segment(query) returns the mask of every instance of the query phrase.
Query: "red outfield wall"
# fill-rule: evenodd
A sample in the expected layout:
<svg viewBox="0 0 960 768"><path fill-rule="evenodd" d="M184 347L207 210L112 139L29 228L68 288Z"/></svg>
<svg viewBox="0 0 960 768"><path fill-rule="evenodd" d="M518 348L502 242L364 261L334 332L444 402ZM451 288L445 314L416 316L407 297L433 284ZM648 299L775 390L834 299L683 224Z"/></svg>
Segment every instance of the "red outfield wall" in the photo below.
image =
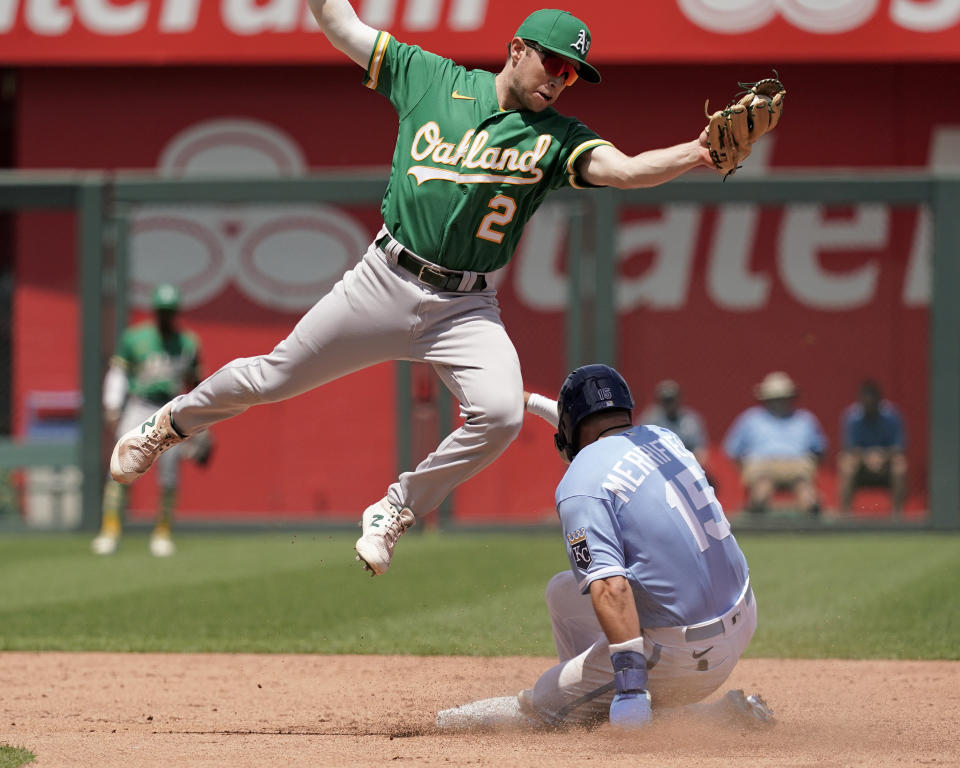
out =
<svg viewBox="0 0 960 768"><path fill-rule="evenodd" d="M863 376L877 376L907 414L916 487L922 488L926 446L927 354L924 225L914 212L869 205L846 209L700 210L689 207L625 212L620 231L620 365L644 401L660 376L679 378L691 403L703 411L715 442L750 398L751 387L770 369L787 369L803 387L803 403L819 415L835 447L839 414ZM220 162L267 163L294 174L305 167L388 164L396 122L387 101L363 89L354 68L158 69L82 69L69 72L54 68L25 70L21 80L17 160L22 167L157 168L169 173L199 172ZM286 207L280 210L223 208L145 211L135 220L135 241L143 275L178 279L191 306L185 317L203 338L208 371L237 356L266 352L356 255L378 226L377 210ZM183 496L184 515L193 511L325 515L360 509L390 481L394 465L392 367L380 366L288 403L260 408L218 428L219 451L215 465L202 474L189 469ZM834 139L822 142L817 108L824 81L837 76L836 66L795 65L781 72L792 94L784 123L741 173L762 173L765 167L925 166L938 154L942 163L957 162L960 109L954 103L910 119L896 106L909 98L931 104L952 66L919 64L907 67L847 65L841 76L862 84L857 102L835 102ZM75 335L75 280L71 224L64 218L45 213L22 221L18 259L15 372L18 404L27 391L70 388L77 379ZM564 374L562 218L547 209L534 221L512 264L500 278L501 303L531 387L554 391ZM565 107L626 150L635 151L695 136L702 123L698 95L678 96L657 122L646 119L635 95L656 90L657 84L698 78L704 93L722 96L745 69L716 67L707 72L676 67L608 67L603 86L578 86L565 95ZM466 515L531 519L550 512L553 483L559 474L545 424L530 424L504 458L464 487L457 510ZM309 236L320 237L321 266L297 247ZM864 137L863 103L887 117ZM739 501L738 488L727 482L720 496L731 507Z"/></svg>
<svg viewBox="0 0 960 768"><path fill-rule="evenodd" d="M752 386L770 369L786 369L802 386L802 403L818 414L835 449L839 414L865 376L877 377L907 416L915 506L924 504L927 407L928 224L915 211L876 206L701 209L693 205L624 212L618 234L619 364L644 404L659 377L678 378L690 402L704 413L714 445L740 410L749 405ZM388 165L397 121L386 100L361 88L359 68L325 64L342 60L302 18L297 3L184 0L68 3L25 1L0 4L0 60L10 63L123 62L126 67L26 67L20 71L16 159L23 168L150 168L169 175L233 172L295 175L313 167ZM718 0L677 0L640 13L635 2L594 20L586 2L568 5L591 23L603 85L576 85L560 104L629 153L695 137L703 125L702 98L724 103L738 80L765 76L775 66L790 90L784 123L755 151L742 175L791 166L808 168L960 166L960 106L942 98L943 83L957 79L955 59L960 51L956 2L841 0L828 12L809 0L757 0L733 20ZM235 357L268 351L357 256L379 225L376 207L193 207L139 210L134 220L134 303L144 303L151 281L173 278L185 290L187 323L203 337L208 372ZM182 514L354 515L382 492L394 475L393 368L385 364L289 402L256 409L217 428L218 455L209 470L186 469ZM73 388L78 377L72 223L66 215L24 216L19 226L14 364L17 416L29 391ZM512 263L499 277L501 305L531 389L555 392L565 372L562 335L565 288L562 246L565 218L547 207L532 223ZM479 63L536 4L369 0L355 4L372 24L378 18L404 39ZM457 513L467 519L537 520L552 514L552 489L562 470L550 446L551 429L530 422L504 457L457 492ZM690 61L743 49L759 52L751 65L625 64L625 60ZM731 509L740 503L739 486L719 462L720 498ZM829 99L832 122L823 125L824 83L850 82L851 87ZM185 66L194 62L270 62L272 66ZM148 506L152 482L138 486L137 505ZM429 394L432 377L419 370L416 391ZM429 429L429 408L416 409L415 421ZM434 444L429 435L418 437L418 452ZM929 105L907 115L902 103ZM903 63L871 64L890 55ZM827 65L807 60L860 60Z"/></svg>

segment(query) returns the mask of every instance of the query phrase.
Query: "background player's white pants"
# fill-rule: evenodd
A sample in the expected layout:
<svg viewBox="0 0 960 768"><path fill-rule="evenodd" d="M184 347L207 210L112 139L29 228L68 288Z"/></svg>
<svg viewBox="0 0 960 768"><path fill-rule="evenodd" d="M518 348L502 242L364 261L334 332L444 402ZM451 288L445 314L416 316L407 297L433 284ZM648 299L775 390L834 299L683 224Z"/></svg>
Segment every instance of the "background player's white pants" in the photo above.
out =
<svg viewBox="0 0 960 768"><path fill-rule="evenodd" d="M608 643L596 617L589 594L581 594L572 571L564 571L554 576L547 585L546 597L560 663L541 675L534 687L531 702L538 715L549 723L589 723L607 720L614 692L612 668ZM654 708L678 706L700 701L715 691L727 679L755 631L757 622L756 602L749 591L724 616L725 633L689 644L683 638L682 628L644 629L644 650L648 667L648 685Z"/></svg>
<svg viewBox="0 0 960 768"><path fill-rule="evenodd" d="M148 419L159 407L156 403L152 403L137 397L130 396L125 403L119 420L116 432L116 439L120 439L125 433ZM158 473L158 485L164 489L176 489L178 485L180 464L182 457L182 443L168 450L159 457L156 464L156 469Z"/></svg>
<svg viewBox="0 0 960 768"><path fill-rule="evenodd" d="M523 418L522 382L518 357L502 323L494 289L467 293L439 292L418 282L411 274L389 263L384 253L371 244L361 262L301 318L290 335L269 354L232 361L174 402L173 417L177 428L188 435L257 405L291 398L344 375L391 359L430 362L446 386L459 401L465 424L447 437L413 472L405 472L387 491L391 501L422 515L432 510L459 484L492 462L518 434ZM329 419L344 417L343 410L331 405Z"/></svg>

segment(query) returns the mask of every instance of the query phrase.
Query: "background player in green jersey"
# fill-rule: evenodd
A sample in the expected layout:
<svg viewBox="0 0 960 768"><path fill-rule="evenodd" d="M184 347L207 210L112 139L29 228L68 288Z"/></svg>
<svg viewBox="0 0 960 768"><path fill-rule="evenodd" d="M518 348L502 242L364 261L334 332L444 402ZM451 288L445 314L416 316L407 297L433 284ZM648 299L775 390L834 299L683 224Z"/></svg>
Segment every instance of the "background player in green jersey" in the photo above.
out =
<svg viewBox="0 0 960 768"><path fill-rule="evenodd" d="M597 84L601 76L587 60L592 42L588 25L563 10L539 10L525 19L508 42L506 59L500 73L465 68L363 24L347 0L310 0L311 8L329 42L365 70L364 85L389 99L400 120L389 182L381 207L384 225L357 266L309 311L271 353L232 361L186 395L177 398L118 440L111 459L111 474L124 484L140 477L165 450L210 425L257 405L293 397L341 376L389 359L428 362L459 402L463 423L412 471L404 472L362 516L363 534L356 543L357 557L375 575L388 570L398 536L460 484L497 458L520 431L523 414L523 390L519 359L501 320L495 292L485 274L509 262L525 225L551 189L567 186L647 187L663 183L697 166L712 167L704 131L694 140L629 156L583 124L554 110L557 100L577 79Z"/></svg>
<svg viewBox="0 0 960 768"><path fill-rule="evenodd" d="M153 293L154 318L128 327L122 335L117 351L111 359L104 383L103 404L107 428L120 435L147 419L158 407L177 395L192 388L199 379L199 341L193 333L179 328L180 293L174 285L160 284ZM179 480L179 464L190 444L165 453L159 460L159 509L150 543L150 552L158 557L169 556L175 552L171 531ZM105 487L101 531L92 543L92 552L103 555L114 553L118 547L128 489L109 478ZM192 456L202 459L206 457L195 449Z"/></svg>

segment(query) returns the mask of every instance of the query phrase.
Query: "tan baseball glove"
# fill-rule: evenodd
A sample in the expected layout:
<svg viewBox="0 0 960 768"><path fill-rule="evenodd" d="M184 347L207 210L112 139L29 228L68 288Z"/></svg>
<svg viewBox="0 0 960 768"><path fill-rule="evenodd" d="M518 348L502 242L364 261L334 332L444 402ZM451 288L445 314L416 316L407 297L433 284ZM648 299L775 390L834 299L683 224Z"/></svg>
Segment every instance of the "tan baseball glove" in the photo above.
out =
<svg viewBox="0 0 960 768"><path fill-rule="evenodd" d="M754 83L738 83L745 90L738 94L739 99L722 110L710 114L706 102L705 111L708 119L707 132L707 144L715 169L726 177L734 173L751 152L753 143L766 133L774 129L780 121L786 90L778 78L767 78Z"/></svg>

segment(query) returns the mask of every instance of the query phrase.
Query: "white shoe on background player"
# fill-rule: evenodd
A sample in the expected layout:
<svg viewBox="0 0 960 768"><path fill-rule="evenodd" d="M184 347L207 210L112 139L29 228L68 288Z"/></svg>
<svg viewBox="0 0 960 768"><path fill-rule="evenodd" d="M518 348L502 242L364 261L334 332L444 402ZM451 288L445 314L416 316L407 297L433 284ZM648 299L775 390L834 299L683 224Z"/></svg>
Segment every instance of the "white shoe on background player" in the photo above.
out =
<svg viewBox="0 0 960 768"><path fill-rule="evenodd" d="M155 531L151 536L149 546L149 551L155 557L169 557L175 555L176 549L169 532L163 531Z"/></svg>
<svg viewBox="0 0 960 768"><path fill-rule="evenodd" d="M415 516L409 508L398 509L385 498L365 509L361 521L363 534L356 542L357 560L363 562L366 570L371 571L372 575L382 575L389 567L396 542L405 530L415 524Z"/></svg>
<svg viewBox="0 0 960 768"><path fill-rule="evenodd" d="M725 698L732 706L738 715L751 725L761 727L768 727L774 725L776 721L772 710L759 694L746 695L742 689L728 691Z"/></svg>
<svg viewBox="0 0 960 768"><path fill-rule="evenodd" d="M143 475L163 452L183 441L184 437L175 430L171 422L171 404L167 403L149 418L123 435L117 443L111 456L110 469L113 479L122 484L128 484Z"/></svg>
<svg viewBox="0 0 960 768"><path fill-rule="evenodd" d="M107 534L99 534L91 543L91 549L94 554L99 555L114 555L118 548L119 537Z"/></svg>

